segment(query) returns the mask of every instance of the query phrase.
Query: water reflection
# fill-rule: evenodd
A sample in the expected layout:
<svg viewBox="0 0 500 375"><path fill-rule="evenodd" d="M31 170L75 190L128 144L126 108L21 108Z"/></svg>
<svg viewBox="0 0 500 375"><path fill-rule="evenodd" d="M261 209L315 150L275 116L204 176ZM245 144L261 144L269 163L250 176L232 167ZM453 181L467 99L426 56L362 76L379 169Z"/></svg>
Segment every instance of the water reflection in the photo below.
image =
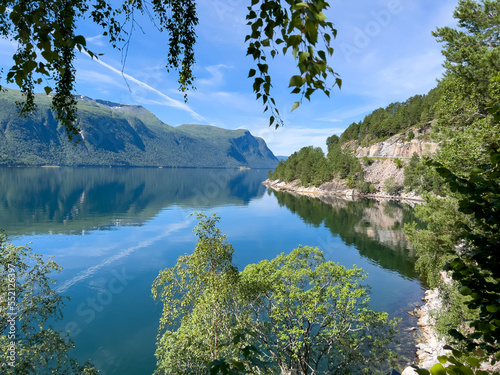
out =
<svg viewBox="0 0 500 375"><path fill-rule="evenodd" d="M393 201L379 201L367 199L351 201L335 197L321 197L315 198L277 191L269 190L277 199L280 204L299 216L305 222L314 226L325 225L334 236L339 236L346 245L353 246L359 251L360 255L367 258L386 269L396 271L403 276L410 279L418 278L418 273L414 270L415 255L402 231L403 224L417 220L413 214L413 209L409 204ZM329 246L325 246L327 252Z"/></svg>
<svg viewBox="0 0 500 375"><path fill-rule="evenodd" d="M0 168L0 226L10 235L21 235L31 233L79 233L96 229L109 229L113 227L127 225L140 225L155 216L161 210L174 205L187 208L202 209L216 207L222 205L246 205L253 199L264 195L265 188L261 183L266 177L267 170L207 169L164 169L142 168Z"/></svg>

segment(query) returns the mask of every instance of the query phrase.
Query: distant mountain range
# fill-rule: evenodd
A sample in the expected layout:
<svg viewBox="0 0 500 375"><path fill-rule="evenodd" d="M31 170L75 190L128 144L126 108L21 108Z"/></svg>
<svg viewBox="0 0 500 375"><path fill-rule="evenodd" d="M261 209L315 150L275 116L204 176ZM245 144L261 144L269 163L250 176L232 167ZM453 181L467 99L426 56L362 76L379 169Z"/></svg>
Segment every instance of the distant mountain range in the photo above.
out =
<svg viewBox="0 0 500 375"><path fill-rule="evenodd" d="M204 125L182 125L175 127L167 125L142 106L127 105L78 96L78 118L82 139L76 146L68 141L64 128L59 124L50 108L50 98L43 94L37 94L36 99L38 109L31 117L19 117L15 102L22 99L20 92L15 90L0 91L0 165L17 165L114 166L177 167L228 168L273 168L278 164L278 160L267 146L264 140L253 136L247 129L230 130Z"/></svg>

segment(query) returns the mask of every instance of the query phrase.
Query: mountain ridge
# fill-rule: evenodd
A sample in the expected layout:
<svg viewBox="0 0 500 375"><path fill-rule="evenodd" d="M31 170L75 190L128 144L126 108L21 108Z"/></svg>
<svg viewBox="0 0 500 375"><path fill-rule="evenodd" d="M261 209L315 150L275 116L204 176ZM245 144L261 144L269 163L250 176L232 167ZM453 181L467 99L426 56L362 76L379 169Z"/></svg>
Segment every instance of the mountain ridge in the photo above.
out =
<svg viewBox="0 0 500 375"><path fill-rule="evenodd" d="M176 127L163 123L152 112L141 106L124 104L81 96L76 96L78 104L78 125L82 140L75 145L68 141L64 128L59 124L50 108L50 98L43 94L36 94L37 110L29 117L22 117L18 115L15 102L22 98L21 93L15 90L0 91L0 165L31 166L50 165L73 166L122 166L220 168L274 168L278 161L263 139L253 136L248 130L242 129L232 130L219 128L209 125L180 125Z"/></svg>

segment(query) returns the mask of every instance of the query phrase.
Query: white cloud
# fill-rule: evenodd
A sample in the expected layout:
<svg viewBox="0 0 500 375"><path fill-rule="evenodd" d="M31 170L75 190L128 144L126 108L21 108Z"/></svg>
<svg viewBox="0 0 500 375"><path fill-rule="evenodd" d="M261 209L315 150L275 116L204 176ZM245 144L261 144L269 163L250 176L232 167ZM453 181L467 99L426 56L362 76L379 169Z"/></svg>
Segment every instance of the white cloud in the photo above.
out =
<svg viewBox="0 0 500 375"><path fill-rule="evenodd" d="M224 82L224 78L223 69L231 69L235 67L222 64L217 64L219 65L214 65L206 67L205 70L209 72L211 76L210 78L197 79L196 83L199 87L201 85L212 86L216 86L220 85Z"/></svg>
<svg viewBox="0 0 500 375"><path fill-rule="evenodd" d="M124 80L119 78L115 78L109 75L94 71L86 69L79 69L77 72L77 81L99 82L100 84L111 85L117 87L121 89L127 90L127 86Z"/></svg>
<svg viewBox="0 0 500 375"><path fill-rule="evenodd" d="M267 127L263 124L257 124L250 130L253 135L263 138L268 146L275 155L290 155L304 147L309 146L320 147L326 152L326 138L334 134L341 134L344 129L336 127L322 128L303 127L291 125L287 125L276 129L273 127Z"/></svg>
<svg viewBox="0 0 500 375"><path fill-rule="evenodd" d="M321 118L316 118L315 121L330 122L337 123L342 122L342 120L334 118L324 117L319 117Z"/></svg>
<svg viewBox="0 0 500 375"><path fill-rule="evenodd" d="M107 45L107 41L104 40L104 36L102 34L91 37L87 37L85 38L87 43L93 44L100 47L103 47Z"/></svg>

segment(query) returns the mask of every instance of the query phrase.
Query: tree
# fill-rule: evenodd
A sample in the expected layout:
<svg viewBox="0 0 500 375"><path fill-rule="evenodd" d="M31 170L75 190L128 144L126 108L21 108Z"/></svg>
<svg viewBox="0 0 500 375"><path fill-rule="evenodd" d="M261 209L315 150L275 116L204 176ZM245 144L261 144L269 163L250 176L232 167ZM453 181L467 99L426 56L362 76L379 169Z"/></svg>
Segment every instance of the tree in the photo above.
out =
<svg viewBox="0 0 500 375"><path fill-rule="evenodd" d="M500 74L500 5L499 1L485 0L478 1L468 0L460 0L454 14L458 22L458 28L447 27L439 28L432 34L443 44L444 65L446 72L440 83L442 94L435 108L438 119L437 129L442 133L438 140L442 143L441 151L436 156L436 160L462 177L466 177L477 163L487 163L484 151L485 137L496 141L500 140L498 129L494 124L488 110L492 102L498 99L498 81Z"/></svg>
<svg viewBox="0 0 500 375"><path fill-rule="evenodd" d="M180 257L175 266L161 271L152 286L153 297L164 302L156 353L158 374L207 374L232 374L247 373L274 374L280 371L284 374L352 373L358 371L371 371L392 356L387 346L394 338L396 321L388 321L387 314L367 309L368 289L360 283L365 276L361 269L347 269L332 262L326 262L320 250L307 247L299 247L288 255L282 254L274 259L247 266L244 271L238 273L232 262L233 248L216 226L219 219L215 214L208 217L203 214L197 214L199 222L195 229L199 241L193 254Z"/></svg>
<svg viewBox="0 0 500 375"><path fill-rule="evenodd" d="M380 364L391 358L391 351L387 349L387 344L393 340L395 321L388 322L387 313L378 313L367 308L368 289L360 283L365 276L361 269L349 269L324 259L323 253L316 248L308 247L299 247L287 255L281 254L271 261L265 260L257 264L248 265L241 274L240 292L243 303L249 310L252 320L250 329L256 339L264 360L276 365L275 373L279 370L283 374L342 374L383 372Z"/></svg>
<svg viewBox="0 0 500 375"><path fill-rule="evenodd" d="M330 152L331 148L337 144L341 143L340 142L340 137L335 134L333 134L333 135L327 138L326 143L328 152Z"/></svg>
<svg viewBox="0 0 500 375"><path fill-rule="evenodd" d="M21 114L28 115L35 109L34 96L35 85L45 84L44 90L48 94L55 90L52 103L57 118L65 127L70 140L79 134L76 118L76 101L73 95L75 75L75 49L85 52L93 58L98 58L97 54L87 48L85 37L76 33L77 25L87 17L103 29L103 35L108 36L110 44L115 48L122 49L128 46L137 13L148 14L158 27L168 35L168 56L166 68L178 71L179 90L185 93L186 101L188 91L194 88L194 78L192 70L195 60L196 27L198 20L195 0L155 0L148 2L137 0L119 2L117 6L111 0L67 0L39 1L11 0L0 2L0 36L18 42L18 49L13 57L14 63L6 75L6 82L16 84L26 96L24 102L19 103ZM255 60L256 69L250 69L248 77L254 77L253 89L257 98L262 100L265 111L270 111L270 125L283 125L274 99L271 94L272 81L268 71L268 59L290 51L297 64L297 74L291 77L289 85L293 94L300 94L300 100L293 105L293 109L297 108L304 98L310 100L312 94L318 90L328 95L335 85L341 86L341 80L328 64L327 57L333 54L331 43L336 34L333 24L327 20L324 12L329 6L328 2L321 0L303 2L296 0L251 0L246 18L251 29L245 39L248 54ZM50 79L55 82L54 87L47 83ZM332 83L327 82L330 77L334 79Z"/></svg>
<svg viewBox="0 0 500 375"><path fill-rule="evenodd" d="M233 246L226 242L226 238L215 225L220 220L215 214L209 217L200 213L196 215L199 221L194 230L198 238L198 242L193 254L181 256L174 267L161 270L154 282L152 290L154 299L160 299L163 304L156 351L157 363L157 373L180 374L206 374L208 364L221 358L232 358L238 355L238 348L230 344L239 331L235 318L236 314L233 296L237 286L239 276L236 268L232 263Z"/></svg>
<svg viewBox="0 0 500 375"><path fill-rule="evenodd" d="M68 351L74 347L73 342L60 332L55 330L47 323L51 320L63 318L61 312L63 300L50 286L55 282L50 277L51 273L62 269L52 260L44 261L40 255L33 253L29 247L17 246L7 243L7 237L2 233L0 237L0 342L1 374L44 374L48 373L79 374L95 374L99 373L88 363L81 365L74 359L69 356Z"/></svg>

